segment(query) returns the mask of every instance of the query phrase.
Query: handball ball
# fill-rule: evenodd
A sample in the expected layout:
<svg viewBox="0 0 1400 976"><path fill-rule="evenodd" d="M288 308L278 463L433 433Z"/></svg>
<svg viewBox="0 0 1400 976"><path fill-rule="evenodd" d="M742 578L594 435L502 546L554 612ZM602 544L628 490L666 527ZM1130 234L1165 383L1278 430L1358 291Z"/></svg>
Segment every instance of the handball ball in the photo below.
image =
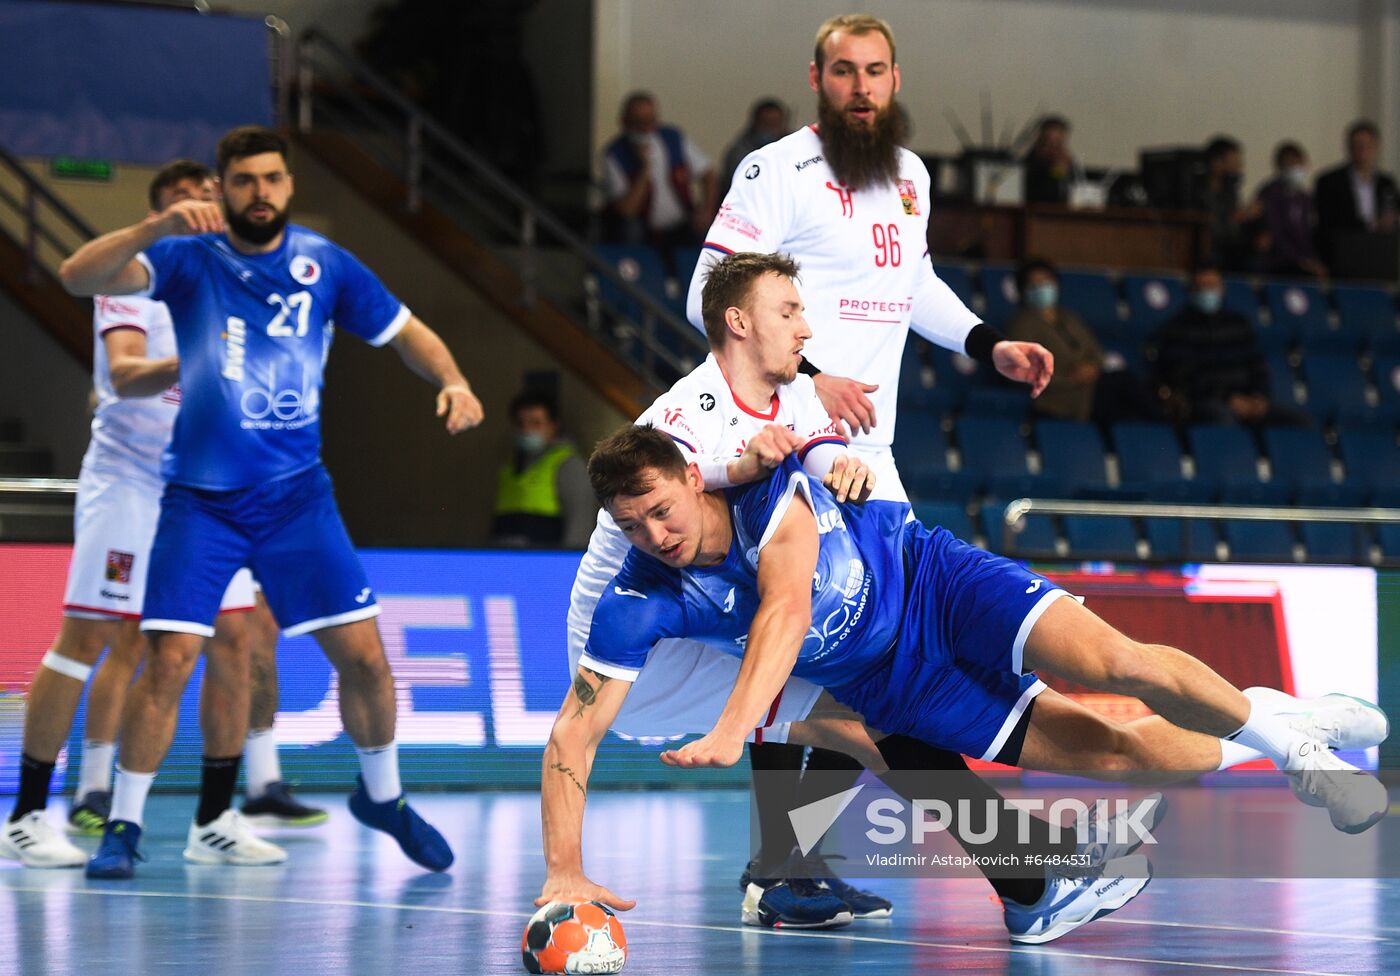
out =
<svg viewBox="0 0 1400 976"><path fill-rule="evenodd" d="M526 971L536 974L615 974L620 972L627 958L627 946L621 923L612 910L597 901L579 903L551 902L538 910L528 923L521 941L522 960Z"/></svg>

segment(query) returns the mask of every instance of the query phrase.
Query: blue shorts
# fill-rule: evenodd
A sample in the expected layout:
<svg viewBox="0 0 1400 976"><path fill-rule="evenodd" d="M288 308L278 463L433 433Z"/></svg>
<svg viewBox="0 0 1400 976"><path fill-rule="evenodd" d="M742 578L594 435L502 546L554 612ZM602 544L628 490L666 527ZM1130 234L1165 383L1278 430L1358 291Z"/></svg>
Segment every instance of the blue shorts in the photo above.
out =
<svg viewBox="0 0 1400 976"><path fill-rule="evenodd" d="M1032 674L1022 674L1022 657L1026 638L1047 607L1066 592L1017 563L966 544L941 527L929 531L915 522L905 528L906 600L900 634L884 668L856 684L830 690L835 698L859 711L873 728L892 734L903 734L986 761L996 758L1027 706L1046 686Z"/></svg>
<svg viewBox="0 0 1400 976"><path fill-rule="evenodd" d="M270 608L286 635L292 636L376 616L380 612L362 566L339 515L330 478L319 463L308 470L266 484L230 491L212 491L171 484L166 486L150 558L141 629L211 635L223 592L239 567L248 566L259 581Z"/></svg>

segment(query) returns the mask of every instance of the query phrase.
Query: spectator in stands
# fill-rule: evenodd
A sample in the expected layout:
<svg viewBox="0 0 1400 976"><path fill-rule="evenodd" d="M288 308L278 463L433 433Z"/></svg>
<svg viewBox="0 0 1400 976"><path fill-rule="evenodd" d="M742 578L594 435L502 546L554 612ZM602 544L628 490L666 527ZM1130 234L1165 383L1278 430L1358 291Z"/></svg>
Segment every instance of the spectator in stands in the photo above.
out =
<svg viewBox="0 0 1400 976"><path fill-rule="evenodd" d="M1345 247L1344 237L1367 231L1393 235L1396 231L1400 202L1395 178L1377 168L1380 143L1379 131L1373 122L1361 120L1353 123L1347 130L1346 143L1348 162L1321 174L1316 181L1314 196L1317 215L1318 245L1333 274L1339 277L1365 277L1372 273L1367 266L1358 261L1357 249ZM1394 277L1393 267L1384 277Z"/></svg>
<svg viewBox="0 0 1400 976"><path fill-rule="evenodd" d="M510 413L514 434L514 458L499 470L492 536L493 544L503 546L534 546L585 549L595 522L598 507L588 479L585 464L570 441L563 439L554 398L528 389L511 400Z"/></svg>
<svg viewBox="0 0 1400 976"><path fill-rule="evenodd" d="M1182 423L1236 423L1252 426L1303 426L1309 422L1303 413L1272 402L1269 395L1269 369L1263 351L1250 323L1240 314L1223 306L1224 284L1220 269L1212 264L1196 268L1191 275L1188 306L1163 325L1151 339L1157 350L1156 379L1171 416Z"/></svg>
<svg viewBox="0 0 1400 976"><path fill-rule="evenodd" d="M739 164L748 154L781 138L790 131L788 108L779 99L768 97L758 101L751 107L748 125L735 139L726 150L719 179L720 187L718 199L723 201Z"/></svg>
<svg viewBox="0 0 1400 976"><path fill-rule="evenodd" d="M1070 124L1063 116L1047 115L1041 119L1036 137L1025 158L1025 198L1027 203L1068 203L1075 162L1068 148Z"/></svg>
<svg viewBox="0 0 1400 976"><path fill-rule="evenodd" d="M622 132L605 147L602 163L605 198L604 237L610 243L655 246L661 253L668 277L675 278L674 249L699 245L717 210L717 180L713 165L680 129L660 123L656 99L647 92L633 92L624 99L620 119Z"/></svg>
<svg viewBox="0 0 1400 976"><path fill-rule="evenodd" d="M1253 239L1257 231L1257 221L1260 214L1257 205L1241 206L1241 191L1244 169L1243 149L1236 139L1221 135L1210 140L1205 149L1207 167L1198 196L1200 207L1207 215L1209 227L1209 250L1211 262L1226 270L1235 271L1253 271Z"/></svg>
<svg viewBox="0 0 1400 976"><path fill-rule="evenodd" d="M1126 370L1105 370L1105 353L1094 334L1077 314L1059 304L1059 276L1054 266L1043 259L1029 259L1016 270L1021 306L1005 328L1008 339L1040 343L1053 354L1056 368L1048 387L1032 403L1037 413L1055 418L1108 424L1128 419L1160 419L1160 413L1146 383Z"/></svg>
<svg viewBox="0 0 1400 976"><path fill-rule="evenodd" d="M1279 144L1274 151L1275 176L1260 188L1256 201L1261 213L1260 231L1256 239L1256 248L1262 257L1262 270L1268 273L1324 278L1327 270L1320 259L1314 244L1315 213L1309 185L1306 153L1298 143L1286 141Z"/></svg>

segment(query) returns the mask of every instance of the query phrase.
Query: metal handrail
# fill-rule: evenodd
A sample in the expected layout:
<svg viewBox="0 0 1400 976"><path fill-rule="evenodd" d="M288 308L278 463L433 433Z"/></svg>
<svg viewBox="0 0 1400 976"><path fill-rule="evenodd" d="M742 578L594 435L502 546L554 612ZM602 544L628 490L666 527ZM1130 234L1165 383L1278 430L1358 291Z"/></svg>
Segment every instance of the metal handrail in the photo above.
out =
<svg viewBox="0 0 1400 976"><path fill-rule="evenodd" d="M344 85L335 93L348 101L361 116L393 135L405 151L403 179L407 187L406 206L411 213L420 207L424 192L423 173L430 170L437 184L449 186L505 231L521 251L522 298L527 308L536 301L536 257L545 236L641 310L639 337L645 354L641 365L646 381L659 388L670 384L660 379L654 368L657 361L682 374L690 366L656 337L655 328L665 329L701 358L709 351L703 335L655 298L624 278L583 239L439 122L315 27L302 32L296 46L297 89L296 126L305 133L315 128L313 52L323 53L382 103L378 106ZM447 165L436 164L426 149L429 140L446 154ZM502 215L501 206L516 211L518 220ZM388 106L400 119L389 118L381 106Z"/></svg>
<svg viewBox="0 0 1400 976"><path fill-rule="evenodd" d="M23 200L16 200L6 192L0 197L24 217L25 223L25 245L31 267L38 262L37 248L40 235L57 247L59 241L48 226L39 221L40 204L56 213L84 242L97 236L97 231L58 197L34 177L23 163L4 149L0 147L0 167L10 172L24 187Z"/></svg>
<svg viewBox="0 0 1400 976"><path fill-rule="evenodd" d="M1014 529L1025 517L1033 513L1053 515L1116 515L1128 517L1164 517L1303 522L1338 522L1354 524L1400 524L1400 510L1376 508L1315 508L1204 504L1177 504L1020 498L1007 504L1004 513L1005 525Z"/></svg>
<svg viewBox="0 0 1400 976"><path fill-rule="evenodd" d="M30 478L28 479L0 479L0 494L36 494L77 495L79 482L74 479Z"/></svg>

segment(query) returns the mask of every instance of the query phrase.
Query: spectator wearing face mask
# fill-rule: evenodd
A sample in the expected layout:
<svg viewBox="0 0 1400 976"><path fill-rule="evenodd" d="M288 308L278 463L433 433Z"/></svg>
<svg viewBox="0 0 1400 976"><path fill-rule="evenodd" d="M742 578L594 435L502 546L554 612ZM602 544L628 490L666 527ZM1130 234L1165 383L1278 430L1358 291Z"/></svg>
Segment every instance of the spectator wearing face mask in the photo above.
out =
<svg viewBox="0 0 1400 976"><path fill-rule="evenodd" d="M1257 205L1241 206L1241 191L1244 169L1243 150L1239 142L1229 136L1217 136L1208 143L1205 150L1207 167L1199 192L1199 201L1208 218L1210 258L1211 262L1228 271L1252 271L1253 254L1252 240L1257 229L1256 222L1260 214Z"/></svg>
<svg viewBox="0 0 1400 976"><path fill-rule="evenodd" d="M573 444L562 437L556 406L552 397L528 390L514 397L509 409L514 435L514 451L511 461L499 469L492 537L493 545L531 547L586 548L598 508L583 462Z"/></svg>
<svg viewBox="0 0 1400 976"><path fill-rule="evenodd" d="M1191 275L1188 306L1164 324L1150 340L1157 350L1155 378L1174 418L1186 423L1301 426L1309 422L1304 414L1272 402L1269 396L1269 371L1265 355L1250 323L1241 315L1223 306L1224 284L1219 267L1208 265L1196 268Z"/></svg>
<svg viewBox="0 0 1400 976"><path fill-rule="evenodd" d="M1049 385L1032 403L1036 413L1054 418L1107 424L1128 419L1158 419L1161 415L1145 382L1128 371L1106 369L1104 349L1080 316L1059 304L1059 275L1053 264L1041 259L1030 259L1019 266L1016 277L1021 305L1005 329L1008 339L1040 343L1054 355L1055 371Z"/></svg>
<svg viewBox="0 0 1400 976"><path fill-rule="evenodd" d="M1306 153L1298 143L1286 141L1279 144L1274 151L1275 176L1258 190L1257 203L1261 213L1261 226L1256 245L1262 259L1262 270L1268 273L1319 278L1326 277L1326 269L1316 250L1314 236L1316 219Z"/></svg>

